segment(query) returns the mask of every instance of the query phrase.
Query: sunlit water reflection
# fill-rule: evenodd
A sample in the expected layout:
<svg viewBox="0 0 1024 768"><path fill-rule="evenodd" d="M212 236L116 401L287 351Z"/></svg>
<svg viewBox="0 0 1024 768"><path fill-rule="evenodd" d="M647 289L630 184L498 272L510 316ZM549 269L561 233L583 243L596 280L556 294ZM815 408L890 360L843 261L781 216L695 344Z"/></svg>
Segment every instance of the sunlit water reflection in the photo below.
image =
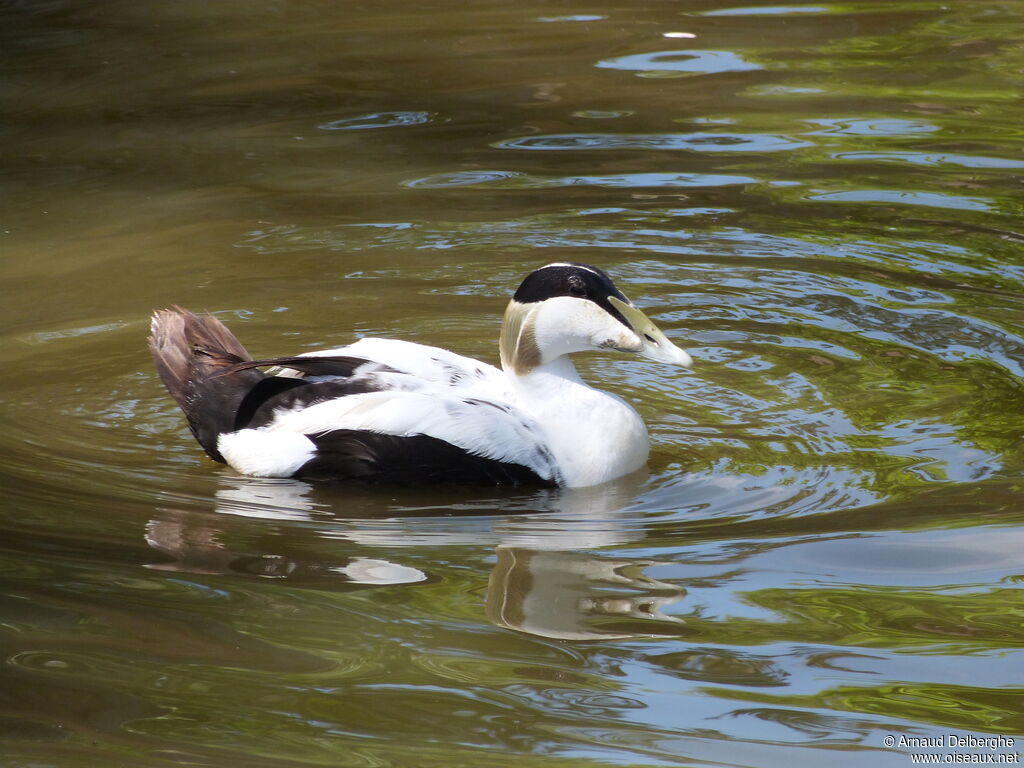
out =
<svg viewBox="0 0 1024 768"><path fill-rule="evenodd" d="M886 2L747 6L711 1L685 8L641 3L551 7L485 4L137 4L9 3L0 26L6 149L3 166L0 476L6 497L0 516L0 754L8 765L503 766L512 758L530 765L907 765L909 749L887 748L885 735L1024 735L1021 684L1021 436L1024 423L1024 234L1020 233L1021 8L1012 3ZM580 361L587 378L633 401L652 429L650 468L606 487L568 491L337 488L241 477L202 458L144 354L148 312L171 303L218 312L256 354L292 354L378 334L413 339L493 361L503 302L526 271L551 260L599 263L697 362L680 374L635 359L595 356Z"/></svg>

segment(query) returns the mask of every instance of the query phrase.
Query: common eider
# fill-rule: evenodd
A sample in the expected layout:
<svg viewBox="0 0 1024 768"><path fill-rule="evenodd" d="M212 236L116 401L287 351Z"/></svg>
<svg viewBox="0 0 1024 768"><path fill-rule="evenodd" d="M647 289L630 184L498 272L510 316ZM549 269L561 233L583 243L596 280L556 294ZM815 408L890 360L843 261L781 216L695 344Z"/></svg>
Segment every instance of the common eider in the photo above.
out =
<svg viewBox="0 0 1024 768"><path fill-rule="evenodd" d="M647 430L638 413L621 398L590 387L579 376L569 355L586 350L620 350L658 361L689 367L692 358L673 343L617 289L604 270L581 263L551 263L528 274L506 308L500 335L500 368L439 348L395 339L364 338L348 346L289 357L254 360L218 318L175 307L153 313L149 345L161 379L184 412L194 436L210 457L250 476L363 481L376 484L462 483L578 487L600 484L641 468L650 451ZM274 376L260 368L280 368Z"/></svg>

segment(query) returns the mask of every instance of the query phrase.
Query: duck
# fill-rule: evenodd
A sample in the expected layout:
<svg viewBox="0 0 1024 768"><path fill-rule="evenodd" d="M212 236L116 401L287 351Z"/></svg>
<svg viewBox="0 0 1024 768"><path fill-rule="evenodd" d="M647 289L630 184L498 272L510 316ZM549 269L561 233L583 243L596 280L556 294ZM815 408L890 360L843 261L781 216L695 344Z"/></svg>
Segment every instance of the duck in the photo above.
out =
<svg viewBox="0 0 1024 768"><path fill-rule="evenodd" d="M588 385L579 375L571 356L589 350L626 352L672 366L690 367L693 360L621 292L602 268L578 262L555 262L531 271L513 294L505 310L499 338L500 368L435 346L397 339L366 337L342 347L274 358L254 358L217 317L174 306L153 313L148 343L161 381L184 413L190 430L208 457L250 477L292 477L307 481L351 481L376 485L464 484L577 488L602 484L643 468L649 456L649 435L641 416L623 398Z"/></svg>

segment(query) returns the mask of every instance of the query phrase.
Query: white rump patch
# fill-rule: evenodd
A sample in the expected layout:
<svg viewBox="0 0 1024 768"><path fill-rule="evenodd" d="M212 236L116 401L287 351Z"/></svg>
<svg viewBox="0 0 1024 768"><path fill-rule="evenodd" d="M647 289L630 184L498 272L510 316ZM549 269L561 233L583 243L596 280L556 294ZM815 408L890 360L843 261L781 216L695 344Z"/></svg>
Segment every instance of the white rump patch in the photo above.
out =
<svg viewBox="0 0 1024 768"><path fill-rule="evenodd" d="M314 443L303 434L283 431L269 432L259 429L246 429L235 432L223 434L218 439L218 449L229 465L242 474L261 477L291 477L299 468L313 457L316 451Z"/></svg>

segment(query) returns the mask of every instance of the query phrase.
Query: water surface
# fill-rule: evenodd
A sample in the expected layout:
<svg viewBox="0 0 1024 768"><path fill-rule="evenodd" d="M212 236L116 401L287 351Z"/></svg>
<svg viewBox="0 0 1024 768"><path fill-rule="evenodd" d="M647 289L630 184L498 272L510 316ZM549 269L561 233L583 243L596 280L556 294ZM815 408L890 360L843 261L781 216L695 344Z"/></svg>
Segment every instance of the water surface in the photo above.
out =
<svg viewBox="0 0 1024 768"><path fill-rule="evenodd" d="M886 737L1010 736L1024 745L1022 472L1024 308L1022 3L986 1L755 5L722 2L471 3L186 2L172 3L8 2L0 12L2 135L0 430L0 763L6 766L415 766L908 765L912 749L887 745ZM330 488L242 477L202 457L144 351L150 310L174 303L219 314L257 356L286 355L380 334L440 345L494 362L500 313L519 278L542 263L574 259L599 265L697 361L689 373L615 355L582 357L585 376L634 402L652 429L649 470L603 487L563 492Z"/></svg>

